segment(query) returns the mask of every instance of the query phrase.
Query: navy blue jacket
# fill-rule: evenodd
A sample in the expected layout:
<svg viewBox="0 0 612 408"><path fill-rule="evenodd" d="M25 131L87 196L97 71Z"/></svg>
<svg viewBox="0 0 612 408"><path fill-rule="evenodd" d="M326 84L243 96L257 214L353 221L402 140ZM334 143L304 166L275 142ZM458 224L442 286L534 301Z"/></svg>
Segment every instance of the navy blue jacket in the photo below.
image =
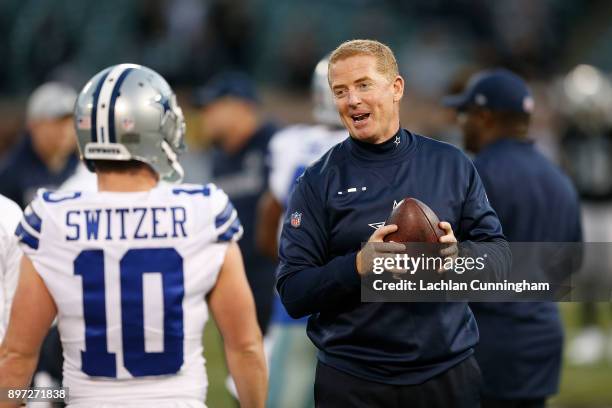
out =
<svg viewBox="0 0 612 408"><path fill-rule="evenodd" d="M362 303L360 299L360 281L355 264L355 256L362 242L366 242L378 223L384 223L395 202L409 196L423 201L443 220L449 222L459 240L491 241L504 239L499 221L488 202L480 179L471 161L453 146L400 130L396 136L381 145L366 144L350 138L332 148L300 178L290 199L280 241L280 261L277 286L284 306L292 317L310 315L307 331L309 337L319 349L319 360L339 370L368 380L390 384L418 384L448 369L471 355L478 340L478 332L474 318L466 303ZM500 262L507 261L508 253L490 254Z"/></svg>
<svg viewBox="0 0 612 408"><path fill-rule="evenodd" d="M581 228L578 196L570 181L560 170L537 151L531 142L508 138L489 144L475 159L475 165L482 178L491 204L499 216L506 236L510 242L572 242L581 240ZM483 393L487 396L506 399L530 399L541 398L557 393L561 366L563 334L557 304L548 302L503 303L475 303L470 305L475 314L481 334L481 340L476 350L476 356L482 370L484 382Z"/></svg>

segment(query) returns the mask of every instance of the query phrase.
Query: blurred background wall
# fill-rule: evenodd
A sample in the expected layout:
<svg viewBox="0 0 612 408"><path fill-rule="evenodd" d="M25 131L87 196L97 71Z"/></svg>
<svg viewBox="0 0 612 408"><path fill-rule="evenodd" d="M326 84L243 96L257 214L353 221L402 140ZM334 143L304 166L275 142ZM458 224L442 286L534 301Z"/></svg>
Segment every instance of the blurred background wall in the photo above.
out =
<svg viewBox="0 0 612 408"><path fill-rule="evenodd" d="M579 63L592 64L605 71L612 69L612 5L605 1L544 0L540 1L520 0L494 2L482 0L418 0L407 2L396 0L337 0L332 2L319 0L111 0L101 2L70 0L2 0L0 4L0 85L0 149L11 143L18 132L24 98L38 85L49 80L59 80L80 88L93 73L118 62L133 62L150 66L165 76L174 87L185 92L223 70L238 69L253 75L269 99L266 108L287 122L309 119L309 111L302 106L315 63L343 40L362 37L379 39L395 50L408 85L408 103L404 104L404 122L417 130L429 131L430 116L439 97L475 69L490 66L506 66L534 82L543 83L543 91L550 87L555 77L566 73ZM539 106L545 108L548 102L545 98Z"/></svg>

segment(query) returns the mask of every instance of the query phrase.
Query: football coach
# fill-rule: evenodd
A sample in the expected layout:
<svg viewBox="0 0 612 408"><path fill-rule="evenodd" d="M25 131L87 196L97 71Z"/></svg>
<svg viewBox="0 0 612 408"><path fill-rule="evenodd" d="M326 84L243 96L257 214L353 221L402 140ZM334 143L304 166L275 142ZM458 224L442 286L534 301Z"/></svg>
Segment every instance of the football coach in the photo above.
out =
<svg viewBox="0 0 612 408"><path fill-rule="evenodd" d="M399 108L405 86L393 53L385 44L370 40L353 40L341 44L330 56L328 78L340 117L350 137L330 150L317 162L307 169L299 180L289 202L280 242L277 287L284 305L292 317L310 316L306 333L319 350L314 392L316 407L385 407L470 408L479 406L480 373L472 351L479 339L475 318L466 303L421 303L361 302L360 278L367 273L366 257L360 250L362 241L380 242L384 236L397 230L395 225L381 227L396 203L408 196L421 200L437 214L446 233L439 242L473 241L501 242L497 252L489 253L489 261L504 264L510 257L499 220L489 204L481 181L470 160L455 147L413 133L400 127Z"/></svg>

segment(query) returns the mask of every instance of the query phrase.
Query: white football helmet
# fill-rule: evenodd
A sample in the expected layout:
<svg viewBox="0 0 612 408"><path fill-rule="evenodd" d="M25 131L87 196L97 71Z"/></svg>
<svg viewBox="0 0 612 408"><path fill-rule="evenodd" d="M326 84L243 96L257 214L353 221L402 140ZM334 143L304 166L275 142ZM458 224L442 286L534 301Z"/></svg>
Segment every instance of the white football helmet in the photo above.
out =
<svg viewBox="0 0 612 408"><path fill-rule="evenodd" d="M88 168L93 171L91 160L114 160L121 161L136 160L149 164L165 181L179 182L185 173L177 158L185 149L184 143L185 125L183 113L177 103L175 94L163 77L151 69L136 64L119 64L105 69L94 76L84 87L79 94L75 108L75 122L80 153Z"/></svg>
<svg viewBox="0 0 612 408"><path fill-rule="evenodd" d="M329 59L327 55L318 63L314 71L311 83L311 95L313 106L313 117L318 123L336 127L342 126L340 119L333 97L328 80L328 71Z"/></svg>

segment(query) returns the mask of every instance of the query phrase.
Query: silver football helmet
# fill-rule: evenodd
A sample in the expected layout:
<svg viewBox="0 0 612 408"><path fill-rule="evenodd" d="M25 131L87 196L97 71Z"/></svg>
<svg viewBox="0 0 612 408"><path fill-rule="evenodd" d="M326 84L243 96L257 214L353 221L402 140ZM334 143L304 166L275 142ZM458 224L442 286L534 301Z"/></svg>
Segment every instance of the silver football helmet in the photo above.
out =
<svg viewBox="0 0 612 408"><path fill-rule="evenodd" d="M184 173L177 156L185 150L184 142L185 126L183 113L177 103L175 94L163 77L151 69L136 64L119 64L105 69L94 76L84 87L79 94L75 108L75 122L80 153L88 168L93 171L91 160L115 160L120 161L137 160L148 164L159 174L161 179L172 182L180 182Z"/></svg>
<svg viewBox="0 0 612 408"><path fill-rule="evenodd" d="M311 95L313 106L313 118L319 123L331 126L342 126L336 106L333 97L328 80L328 71L329 59L327 55L318 63L314 71L311 83Z"/></svg>
<svg viewBox="0 0 612 408"><path fill-rule="evenodd" d="M558 81L555 88L556 94L554 100L562 114L581 128L589 133L598 132L602 129L609 129L612 124L612 118L609 113L612 109L612 81L601 71L593 66L582 64L576 67L562 79Z"/></svg>

